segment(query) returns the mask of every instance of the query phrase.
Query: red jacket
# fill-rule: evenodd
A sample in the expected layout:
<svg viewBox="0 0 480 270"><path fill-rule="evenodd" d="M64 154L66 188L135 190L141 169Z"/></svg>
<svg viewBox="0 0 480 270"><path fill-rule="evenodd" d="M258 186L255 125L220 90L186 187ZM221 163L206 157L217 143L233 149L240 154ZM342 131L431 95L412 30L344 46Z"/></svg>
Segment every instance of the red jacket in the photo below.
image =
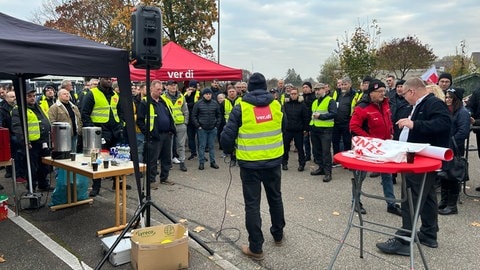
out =
<svg viewBox="0 0 480 270"><path fill-rule="evenodd" d="M350 121L350 125L349 125L352 136L363 136L384 139L392 139L393 131L393 125L391 119L391 113L388 100L386 97L381 105L381 107L376 104L372 103L368 100L362 100L355 108Z"/></svg>

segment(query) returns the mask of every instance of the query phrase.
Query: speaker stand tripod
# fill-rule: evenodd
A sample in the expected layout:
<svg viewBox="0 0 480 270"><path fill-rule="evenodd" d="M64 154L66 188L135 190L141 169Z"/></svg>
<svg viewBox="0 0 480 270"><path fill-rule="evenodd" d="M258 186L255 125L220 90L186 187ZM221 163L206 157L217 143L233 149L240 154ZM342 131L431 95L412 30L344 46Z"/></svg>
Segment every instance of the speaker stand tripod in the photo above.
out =
<svg viewBox="0 0 480 270"><path fill-rule="evenodd" d="M156 205L151 199L150 178L150 174L148 166L148 162L146 162L145 185L145 192L144 201L142 198L140 204L135 213L116 240L95 268L95 270L101 269L102 266L126 234L139 219L145 211L145 223L146 227L150 227L150 210L152 206L171 221L174 223L179 223L176 219ZM149 108L151 103L150 88L150 66L147 62L146 69L146 88L147 102L146 126L150 127L150 112ZM197 235L192 232L189 232L189 237L196 241L201 246L208 251L211 256L215 252L207 246ZM145 145L149 145L150 139L150 132L148 127L145 136ZM139 177L137 173L135 173L136 177L137 187L141 186ZM148 160L148 151L145 151L145 160ZM135 125L130 125L132 129Z"/></svg>

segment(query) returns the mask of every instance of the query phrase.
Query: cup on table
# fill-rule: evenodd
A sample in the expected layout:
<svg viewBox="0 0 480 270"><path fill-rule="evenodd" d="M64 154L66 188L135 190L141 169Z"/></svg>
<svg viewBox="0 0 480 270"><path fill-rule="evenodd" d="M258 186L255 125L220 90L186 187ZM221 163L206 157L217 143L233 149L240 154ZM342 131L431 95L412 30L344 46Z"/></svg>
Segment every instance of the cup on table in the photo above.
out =
<svg viewBox="0 0 480 270"><path fill-rule="evenodd" d="M415 154L416 154L415 152L411 152L407 151L406 154L407 159L407 163L414 163Z"/></svg>
<svg viewBox="0 0 480 270"><path fill-rule="evenodd" d="M75 161L76 159L76 153L70 153L70 157L71 161Z"/></svg>
<svg viewBox="0 0 480 270"><path fill-rule="evenodd" d="M93 171L98 171L98 165L100 165L96 162L94 163L92 163L92 167Z"/></svg>
<svg viewBox="0 0 480 270"><path fill-rule="evenodd" d="M109 168L109 160L104 160L103 162L103 166L105 169Z"/></svg>

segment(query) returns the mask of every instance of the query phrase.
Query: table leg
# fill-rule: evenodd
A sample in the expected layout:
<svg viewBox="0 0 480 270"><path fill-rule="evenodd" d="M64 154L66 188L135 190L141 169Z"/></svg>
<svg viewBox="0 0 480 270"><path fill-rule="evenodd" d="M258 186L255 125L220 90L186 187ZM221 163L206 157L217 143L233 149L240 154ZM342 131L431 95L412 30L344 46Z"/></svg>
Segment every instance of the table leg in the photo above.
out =
<svg viewBox="0 0 480 270"><path fill-rule="evenodd" d="M417 225L419 216L420 208L422 201L425 196L424 191L425 184L427 177L427 173L425 173L423 177L422 182L420 186L419 195L414 210L412 215L411 213L412 222L412 226L410 238L410 269L414 270L414 256L413 249L414 243L416 243L425 268L428 270L428 266L425 257L418 239L417 232ZM413 209L413 205L411 189L408 190L409 202L409 206L411 210Z"/></svg>
<svg viewBox="0 0 480 270"><path fill-rule="evenodd" d="M337 247L333 256L327 269L329 270L333 269L333 266L343 246L351 228L352 228L353 224L353 218L355 214L355 209L356 207L360 207L359 202L360 193L359 186L357 182L358 176L355 172L354 174L354 179L353 177L352 182L354 193L356 195L354 195L352 207L348 221L347 227L344 232ZM362 252L361 255L362 257Z"/></svg>
<svg viewBox="0 0 480 270"><path fill-rule="evenodd" d="M122 225L126 225L127 223L126 213L127 213L127 191L126 184L127 186L127 180L126 175L123 175L121 176L122 180L122 219Z"/></svg>
<svg viewBox="0 0 480 270"><path fill-rule="evenodd" d="M119 184L120 178L119 176L115 176L114 182L115 180L115 225L116 227L120 226L120 188Z"/></svg>

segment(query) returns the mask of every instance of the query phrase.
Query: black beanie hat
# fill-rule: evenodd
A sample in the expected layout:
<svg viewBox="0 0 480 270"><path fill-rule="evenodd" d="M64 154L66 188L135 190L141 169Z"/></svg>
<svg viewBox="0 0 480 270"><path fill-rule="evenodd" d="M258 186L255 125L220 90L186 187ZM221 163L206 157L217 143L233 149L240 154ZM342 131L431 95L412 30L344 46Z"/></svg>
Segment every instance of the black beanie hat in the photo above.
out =
<svg viewBox="0 0 480 270"><path fill-rule="evenodd" d="M376 90L382 87L386 87L384 83L381 81L377 79L374 79L370 81L369 86L367 92L367 93L371 93L371 92Z"/></svg>
<svg viewBox="0 0 480 270"><path fill-rule="evenodd" d="M304 86L302 85L307 85L311 90L312 88L312 84L311 83L307 81L308 82L305 82L301 85Z"/></svg>
<svg viewBox="0 0 480 270"><path fill-rule="evenodd" d="M251 75L248 82L248 91L251 91L259 89L267 90L267 86L266 81L264 75L261 74L256 72Z"/></svg>
<svg viewBox="0 0 480 270"><path fill-rule="evenodd" d="M208 93L213 94L213 91L209 88L205 88L204 90L203 88L202 95L203 95Z"/></svg>
<svg viewBox="0 0 480 270"><path fill-rule="evenodd" d="M395 85L396 88L398 85L403 85L405 82L405 80L398 80Z"/></svg>
<svg viewBox="0 0 480 270"><path fill-rule="evenodd" d="M368 76L365 76L362 82L364 83L368 81L369 82L370 82L374 79L372 77L367 75Z"/></svg>
<svg viewBox="0 0 480 270"><path fill-rule="evenodd" d="M446 91L452 93L460 100L464 99L463 98L463 97L465 90L464 88L456 87L454 88L449 89Z"/></svg>
<svg viewBox="0 0 480 270"><path fill-rule="evenodd" d="M445 80L445 78L450 80L450 83L453 83L452 75L449 73L442 73L439 77L438 81L440 81L443 77Z"/></svg>

